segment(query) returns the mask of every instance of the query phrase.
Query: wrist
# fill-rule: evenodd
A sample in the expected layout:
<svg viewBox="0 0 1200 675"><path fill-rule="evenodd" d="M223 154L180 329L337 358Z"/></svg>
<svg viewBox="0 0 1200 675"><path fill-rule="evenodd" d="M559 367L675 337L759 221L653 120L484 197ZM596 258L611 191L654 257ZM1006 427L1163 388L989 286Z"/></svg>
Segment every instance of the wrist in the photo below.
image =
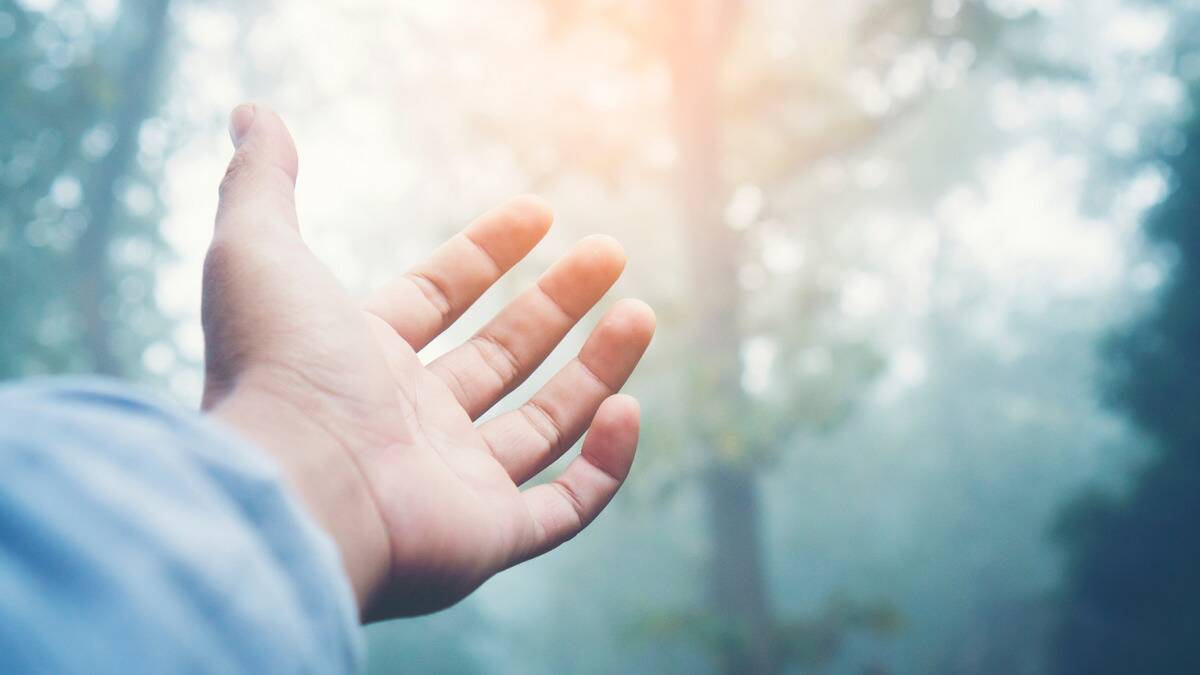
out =
<svg viewBox="0 0 1200 675"><path fill-rule="evenodd" d="M344 569L353 588L361 617L390 572L390 545L386 531L364 476L343 442L322 425L320 413L263 388L239 386L208 409L207 413L266 451L280 466L285 483L297 494L310 514L338 547Z"/></svg>

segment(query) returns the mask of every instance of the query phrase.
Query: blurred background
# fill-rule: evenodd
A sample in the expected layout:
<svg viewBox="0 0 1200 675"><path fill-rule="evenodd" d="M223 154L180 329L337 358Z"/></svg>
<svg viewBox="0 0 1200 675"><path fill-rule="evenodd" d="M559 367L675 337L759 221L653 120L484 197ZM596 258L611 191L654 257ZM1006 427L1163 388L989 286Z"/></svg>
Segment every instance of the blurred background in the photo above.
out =
<svg viewBox="0 0 1200 675"><path fill-rule="evenodd" d="M194 406L200 389L199 279L220 180L228 157L227 112L244 98L271 104L289 121L301 152L299 207L306 240L348 286L359 293L408 266L478 213L514 192L541 192L558 210L553 234L426 355L459 341L577 237L602 231L624 242L631 262L614 295L639 295L659 309L659 336L629 389L644 402L645 434L631 483L588 533L555 553L500 575L464 603L434 616L370 627L370 673L1200 673L1200 393L1200 127L1191 122L1200 82L1200 5L1184 0L511 0L506 2L143 0L0 0L0 377L94 372L122 376ZM582 342L580 330L550 360L562 364Z"/></svg>

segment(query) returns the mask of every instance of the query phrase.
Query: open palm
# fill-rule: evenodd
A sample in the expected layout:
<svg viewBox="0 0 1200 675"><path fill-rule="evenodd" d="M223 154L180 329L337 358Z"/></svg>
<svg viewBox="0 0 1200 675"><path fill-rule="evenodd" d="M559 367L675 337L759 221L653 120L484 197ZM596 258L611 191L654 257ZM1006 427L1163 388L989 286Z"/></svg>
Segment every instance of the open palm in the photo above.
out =
<svg viewBox="0 0 1200 675"><path fill-rule="evenodd" d="M294 145L278 116L262 107L244 106L235 111L232 126L237 149L224 183L216 230L205 268L206 407L275 454L315 514L337 541L366 617L377 618L437 610L463 597L495 572L553 548L585 527L611 499L631 466L638 433L638 407L633 399L615 394L638 362L654 330L654 314L641 301L619 301L601 320L579 354L526 403L478 425L476 420L532 373L572 327L606 292L622 271L625 256L613 239L586 237L467 342L425 365L417 354L543 237L552 222L549 209L536 198L518 198L480 218L434 252L430 259L373 293L364 303L353 300L299 239L293 194L297 163ZM582 452L555 481L523 490L519 487L562 455L590 427Z"/></svg>

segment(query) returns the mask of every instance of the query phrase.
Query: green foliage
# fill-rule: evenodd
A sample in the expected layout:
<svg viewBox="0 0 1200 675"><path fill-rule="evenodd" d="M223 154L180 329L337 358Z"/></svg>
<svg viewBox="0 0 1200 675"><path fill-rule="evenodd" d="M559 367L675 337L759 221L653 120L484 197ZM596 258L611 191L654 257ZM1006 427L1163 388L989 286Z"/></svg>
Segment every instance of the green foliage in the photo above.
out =
<svg viewBox="0 0 1200 675"><path fill-rule="evenodd" d="M817 671L828 666L838 655L845 640L856 634L882 636L894 635L904 627L902 614L886 600L864 601L836 592L817 613L806 618L779 618L769 640L776 664L781 668L799 668L805 671ZM655 642L685 642L716 656L744 651L750 642L749 628L728 617L706 610L649 612L626 627L625 635L628 640Z"/></svg>
<svg viewBox="0 0 1200 675"><path fill-rule="evenodd" d="M1200 510L1200 334L1200 144L1200 118L1188 127L1186 150L1171 161L1174 190L1146 224L1149 236L1173 252L1174 268L1153 312L1113 340L1108 353L1113 361L1112 401L1126 411L1157 449L1126 495L1115 497L1091 492L1066 509L1054 533L1067 551L1067 577L1062 620L1052 654L1056 673L1073 674L1199 672L1200 668L1200 624L1195 617L1200 598L1200 532L1194 521Z"/></svg>

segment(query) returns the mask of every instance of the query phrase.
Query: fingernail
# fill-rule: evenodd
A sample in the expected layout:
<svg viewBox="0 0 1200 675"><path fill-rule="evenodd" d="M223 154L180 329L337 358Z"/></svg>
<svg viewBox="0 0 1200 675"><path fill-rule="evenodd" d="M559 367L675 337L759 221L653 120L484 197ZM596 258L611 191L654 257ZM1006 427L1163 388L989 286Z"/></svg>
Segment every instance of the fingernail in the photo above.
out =
<svg viewBox="0 0 1200 675"><path fill-rule="evenodd" d="M234 109L231 114L229 126L229 132L235 149L240 146L242 141L251 129L253 125L256 114L255 106L251 104L241 104Z"/></svg>

